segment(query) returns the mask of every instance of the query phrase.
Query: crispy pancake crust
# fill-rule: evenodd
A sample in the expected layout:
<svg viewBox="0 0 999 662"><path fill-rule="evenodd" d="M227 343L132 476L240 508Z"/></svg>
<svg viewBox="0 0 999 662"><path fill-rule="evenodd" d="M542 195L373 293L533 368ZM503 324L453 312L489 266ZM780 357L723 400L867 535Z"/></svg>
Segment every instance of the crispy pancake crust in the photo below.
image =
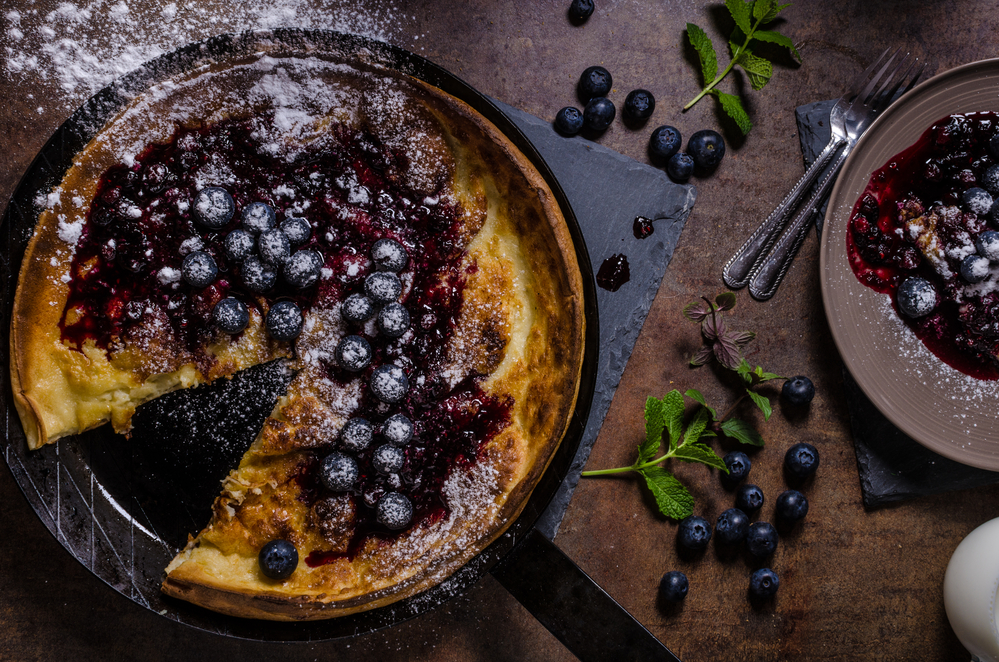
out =
<svg viewBox="0 0 999 662"><path fill-rule="evenodd" d="M442 581L496 539L518 516L565 433L575 402L582 362L584 329L582 281L568 230L552 194L535 168L498 129L462 102L418 80L371 67L269 56L217 67L135 101L84 150L42 216L23 263L12 325L12 376L17 408L33 448L110 420L118 430L127 430L134 407L167 391L215 379L277 356L292 355L298 372L240 464L225 481L211 521L170 564L162 589L168 594L229 615L280 620L307 620L333 617L381 606L416 594ZM146 360L141 352L109 353L90 344L77 350L61 341L59 321L67 300L70 253L66 230L87 207L74 208L74 199L92 200L99 174L119 160L122 145L167 139L171 126L133 129L139 119L155 112L181 118L197 109L199 121L212 121L257 111L252 93L244 105L234 94L283 77L302 86L320 83L336 91L336 103L308 129L286 139L291 144L309 140L332 121L363 126L384 141L411 149L411 168L393 174L414 190L443 190L462 210L463 267L468 272L461 309L447 355L449 379L454 383L469 375L481 375L481 390L510 404L509 423L487 441L472 464L452 467L442 490L447 507L442 517L421 521L396 536L370 535L348 553L359 503L347 495L323 494L318 499L303 494L302 471L316 462L350 415L349 384L332 389L313 357L347 332L336 308L310 310L302 336L291 346L268 339L258 314L238 343L227 343L227 335L214 336L207 353L213 360L195 360L181 352ZM277 537L294 542L301 560L291 578L281 581L264 578L256 559L261 546ZM312 552L334 556L318 565L303 562ZM207 82L226 93L207 92Z"/></svg>

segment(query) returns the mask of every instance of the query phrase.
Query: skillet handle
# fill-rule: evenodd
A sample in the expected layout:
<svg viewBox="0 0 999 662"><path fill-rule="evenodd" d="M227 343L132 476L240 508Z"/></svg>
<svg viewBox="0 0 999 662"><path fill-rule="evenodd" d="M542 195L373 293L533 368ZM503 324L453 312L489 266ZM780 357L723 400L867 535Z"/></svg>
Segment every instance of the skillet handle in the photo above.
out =
<svg viewBox="0 0 999 662"><path fill-rule="evenodd" d="M554 544L534 528L491 571L494 577L571 652L584 662L660 660L671 662L681 661L588 576Z"/></svg>

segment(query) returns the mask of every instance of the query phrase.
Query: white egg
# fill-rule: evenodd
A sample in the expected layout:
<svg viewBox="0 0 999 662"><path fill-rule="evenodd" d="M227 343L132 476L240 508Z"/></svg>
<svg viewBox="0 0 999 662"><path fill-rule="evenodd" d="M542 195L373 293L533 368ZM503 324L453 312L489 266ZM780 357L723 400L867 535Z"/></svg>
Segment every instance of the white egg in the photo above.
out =
<svg viewBox="0 0 999 662"><path fill-rule="evenodd" d="M999 518L984 523L970 533L956 548L946 570L943 589L945 609L952 628L961 642L975 657L983 662L999 662L999 630L996 619L997 590L999 590Z"/></svg>

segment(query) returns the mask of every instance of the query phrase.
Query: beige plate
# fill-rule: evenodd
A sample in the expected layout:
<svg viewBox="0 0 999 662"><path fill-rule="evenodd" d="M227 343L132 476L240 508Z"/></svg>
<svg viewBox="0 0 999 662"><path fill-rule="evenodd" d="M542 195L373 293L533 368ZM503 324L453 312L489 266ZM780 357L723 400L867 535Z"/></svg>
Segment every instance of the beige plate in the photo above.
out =
<svg viewBox="0 0 999 662"><path fill-rule="evenodd" d="M867 185L872 173L913 143L936 121L948 115L976 111L999 111L999 58L965 65L938 75L915 88L884 112L863 136L848 159L831 195L823 233L820 258L820 277L825 310L836 345L848 369L867 396L888 419L909 436L930 449L954 461L999 472L999 381L979 381L950 368L932 354L896 316L888 295L878 293L859 282L847 262L846 243L847 224L853 207Z"/></svg>

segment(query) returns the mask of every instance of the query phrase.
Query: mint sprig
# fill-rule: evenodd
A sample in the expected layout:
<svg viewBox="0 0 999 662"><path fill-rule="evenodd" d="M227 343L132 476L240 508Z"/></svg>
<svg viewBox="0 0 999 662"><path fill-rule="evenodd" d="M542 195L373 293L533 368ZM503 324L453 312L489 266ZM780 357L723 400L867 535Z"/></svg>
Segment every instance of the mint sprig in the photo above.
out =
<svg viewBox="0 0 999 662"><path fill-rule="evenodd" d="M684 112L708 94L717 98L724 112L732 118L744 135L750 133L752 123L739 96L722 92L716 87L737 65L745 71L753 90L761 90L774 74L772 62L752 51L756 42L772 43L788 49L798 61L802 58L790 39L775 30L763 30L759 28L774 21L779 13L791 4L778 4L776 0L726 0L726 6L736 26L729 39L730 61L723 71L718 72L718 59L713 43L704 30L691 22L686 25L687 38L699 56L704 85L700 93L684 106Z"/></svg>

